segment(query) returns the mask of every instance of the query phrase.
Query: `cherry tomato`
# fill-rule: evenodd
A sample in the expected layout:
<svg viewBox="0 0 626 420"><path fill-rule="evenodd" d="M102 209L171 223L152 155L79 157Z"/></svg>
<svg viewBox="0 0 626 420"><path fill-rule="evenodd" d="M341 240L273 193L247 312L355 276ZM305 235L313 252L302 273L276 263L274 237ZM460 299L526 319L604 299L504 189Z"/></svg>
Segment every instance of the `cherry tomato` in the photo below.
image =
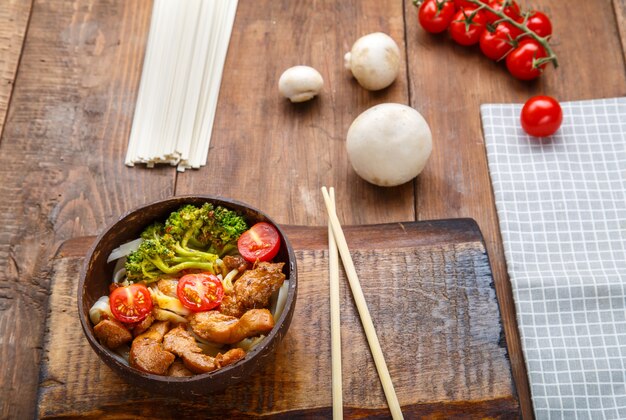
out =
<svg viewBox="0 0 626 420"><path fill-rule="evenodd" d="M223 286L220 280L214 275L210 273L198 273L194 274L187 274L179 279L177 287L177 295L183 306L192 311L197 312L210 310L220 305L223 298L224 292Z"/></svg>
<svg viewBox="0 0 626 420"><path fill-rule="evenodd" d="M465 46L473 45L479 42L480 37L486 26L486 16L482 11L478 11L475 15L474 13L476 9L471 9L467 8L457 11L449 27L449 32L453 40L459 44Z"/></svg>
<svg viewBox="0 0 626 420"><path fill-rule="evenodd" d="M514 48L513 46L515 38L523 32L507 22L500 22L493 31L485 30L480 37L480 48L484 55L493 60L500 60L510 51Z"/></svg>
<svg viewBox="0 0 626 420"><path fill-rule="evenodd" d="M121 322L126 323L133 323L141 321L147 317L151 313L153 305L149 291L145 285L139 284L134 284L124 287L119 287L112 291L109 297L111 311L114 317Z"/></svg>
<svg viewBox="0 0 626 420"><path fill-rule="evenodd" d="M541 12L537 11L532 11L529 16L526 23L527 27L541 37L549 37L552 33L552 25L550 19L546 15Z"/></svg>
<svg viewBox="0 0 626 420"><path fill-rule="evenodd" d="M249 262L264 261L271 261L276 255L280 248L280 238L277 229L269 223L261 222L254 225L247 231L242 234L238 241L238 249L243 258Z"/></svg>
<svg viewBox="0 0 626 420"><path fill-rule="evenodd" d="M546 63L536 66L533 65L535 60L546 57L547 55L544 48L539 43L533 39L522 39L517 47L510 53L506 57L506 66L510 73L515 77L522 80L531 80L540 76L543 68L545 67Z"/></svg>
<svg viewBox="0 0 626 420"><path fill-rule="evenodd" d="M473 3L466 0L454 0L455 7L458 9L463 8L474 8L474 10L477 6L477 5Z"/></svg>
<svg viewBox="0 0 626 420"><path fill-rule="evenodd" d="M448 0L427 0L419 7L418 17L420 24L427 32L434 33L441 33L447 29L455 13L455 7L453 2Z"/></svg>
<svg viewBox="0 0 626 420"><path fill-rule="evenodd" d="M563 117L562 108L557 100L548 96L536 96L529 99L525 104L522 109L520 118L522 127L529 135L537 137L544 137L552 135L558 130L561 125Z"/></svg>
<svg viewBox="0 0 626 420"><path fill-rule="evenodd" d="M519 6L515 1L511 1L507 6L504 5L506 0L492 0L488 5L495 10L503 12L505 15L516 21L521 21L522 18ZM488 23L494 23L502 18L491 12L486 12Z"/></svg>

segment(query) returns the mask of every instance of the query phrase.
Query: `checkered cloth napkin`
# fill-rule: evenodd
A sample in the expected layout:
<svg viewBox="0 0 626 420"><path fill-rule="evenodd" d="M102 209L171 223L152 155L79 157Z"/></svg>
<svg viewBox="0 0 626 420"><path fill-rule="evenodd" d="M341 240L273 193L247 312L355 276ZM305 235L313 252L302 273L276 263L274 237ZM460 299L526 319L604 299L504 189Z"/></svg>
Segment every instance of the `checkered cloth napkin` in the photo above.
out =
<svg viewBox="0 0 626 420"><path fill-rule="evenodd" d="M617 98L563 103L564 120L560 130L546 141L530 138L521 128L519 121L521 105L482 105L481 113L489 165L508 270L512 285L523 349L528 372L535 414L538 419L626 419L626 98Z"/></svg>

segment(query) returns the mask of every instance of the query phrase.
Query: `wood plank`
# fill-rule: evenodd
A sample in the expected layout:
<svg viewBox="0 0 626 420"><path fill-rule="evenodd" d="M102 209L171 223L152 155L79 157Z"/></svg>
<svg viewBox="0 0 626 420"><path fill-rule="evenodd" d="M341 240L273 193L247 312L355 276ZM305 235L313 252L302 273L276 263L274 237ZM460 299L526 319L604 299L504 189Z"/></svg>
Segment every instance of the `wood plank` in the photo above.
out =
<svg viewBox="0 0 626 420"><path fill-rule="evenodd" d="M622 56L610 52L621 51L620 42L615 30L609 25L614 21L613 12L605 0L574 0L567 2L538 0L531 5L548 14L553 21L554 33L553 43L561 65L557 70L551 68L536 82L528 83L515 80L507 72L503 64L496 64L483 57L478 48L464 48L456 45L445 35L431 36L418 27L415 8L407 1L405 7L407 18L407 45L409 61L409 83L411 94L411 105L424 114L433 132L433 154L424 172L417 181L417 206L419 219L447 217L471 217L476 219L484 234L490 256L496 287L501 308L514 376L520 396L524 417L532 419L532 409L526 373L516 321L510 282L508 278L488 170L479 114L479 105L483 103L515 102L521 103L535 94L550 94L563 101L618 96L626 93L626 73ZM571 22L579 21L584 15L585 25L572 25ZM520 5L529 7L530 3L522 1ZM602 63L600 71L597 63Z"/></svg>
<svg viewBox="0 0 626 420"><path fill-rule="evenodd" d="M444 221L346 227L345 231L399 399L407 418L475 417L510 418L518 415L519 407L513 384L488 261L480 234L475 223L467 219ZM280 418L328 418L331 409L327 231L324 227L285 226L285 230L296 251L298 262L298 299L291 327L276 353L268 359L268 365L245 382L218 394L194 398L193 402L171 397L150 394L127 384L102 363L86 342L75 314L77 273L82 263L82 256L93 238L75 239L62 247L54 266L38 408L41 418L73 416L90 417L138 416L146 418L194 415L201 411L203 416L224 415L240 418L253 418L269 415ZM345 277L342 272L341 277L343 372L345 413L348 418L389 416L384 396Z"/></svg>
<svg viewBox="0 0 626 420"><path fill-rule="evenodd" d="M401 75L391 87L376 93L363 90L344 67L343 57L359 36L382 30L392 36L404 52L404 26L401 0L381 2L376 0L341 2L330 0L307 2L264 0L240 0L230 46L227 57L207 167L198 171L188 171L178 177L176 194L207 193L227 196L263 209L280 223L311 225L324 225L326 218L320 191L322 185L334 185L337 193L339 219L345 223L356 224L415 220L412 183L391 189L382 189L368 184L356 175L348 163L345 151L345 137L348 127L356 116L369 107L382 102L408 103L407 83L403 62ZM278 93L277 82L284 69L299 64L309 65L320 71L326 82L319 98L303 104L292 104Z"/></svg>
<svg viewBox="0 0 626 420"><path fill-rule="evenodd" d="M613 5L615 12L617 27L621 41L622 52L625 62L626 60L626 0L613 0Z"/></svg>
<svg viewBox="0 0 626 420"><path fill-rule="evenodd" d="M33 0L3 0L0 4L0 133L2 133L9 105L24 41L26 35Z"/></svg>
<svg viewBox="0 0 626 420"><path fill-rule="evenodd" d="M43 328L49 294L50 268L49 261L62 241L78 235L95 234L120 214L141 203L173 194L175 174L171 167L152 171L125 168L123 162L134 105L151 10L151 1L75 1L54 0L35 3L0 148L0 220L3 227L0 240L0 359L4 362L0 378L0 418L32 418L34 414Z"/></svg>

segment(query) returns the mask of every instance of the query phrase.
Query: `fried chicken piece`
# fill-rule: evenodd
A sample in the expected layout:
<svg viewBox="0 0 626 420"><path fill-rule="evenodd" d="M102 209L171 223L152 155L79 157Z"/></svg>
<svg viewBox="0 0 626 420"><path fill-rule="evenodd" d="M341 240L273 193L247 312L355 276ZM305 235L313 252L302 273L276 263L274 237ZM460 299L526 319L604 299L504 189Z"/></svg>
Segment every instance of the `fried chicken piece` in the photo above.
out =
<svg viewBox="0 0 626 420"><path fill-rule="evenodd" d="M233 256L227 255L222 259L228 271L235 269L237 269L240 273L248 269L248 263L242 256L238 255Z"/></svg>
<svg viewBox="0 0 626 420"><path fill-rule="evenodd" d="M191 371L195 373L202 373L211 372L220 368L216 362L215 358L202 353L187 353L182 359L185 366Z"/></svg>
<svg viewBox="0 0 626 420"><path fill-rule="evenodd" d="M232 344L247 338L270 332L274 326L274 320L272 315L268 309L250 309L241 318L225 315L217 311L200 312L192 314L188 317L192 331L200 337L212 342L223 344Z"/></svg>
<svg viewBox="0 0 626 420"><path fill-rule="evenodd" d="M186 368L195 373L203 373L215 370L219 367L215 362L214 358L204 354L193 338L190 333L180 326L169 331L164 338L164 348L180 357L181 357Z"/></svg>
<svg viewBox="0 0 626 420"><path fill-rule="evenodd" d="M102 319L94 328L94 335L100 342L102 344L110 349L114 349L132 340L132 334L122 323L114 319Z"/></svg>
<svg viewBox="0 0 626 420"><path fill-rule="evenodd" d="M282 273L283 263L276 263L260 262L255 269L246 271L234 284L234 294L225 296L219 309L223 314L236 317L241 317L247 310L257 308L263 308L268 306L271 295L281 287L285 279L285 275Z"/></svg>
<svg viewBox="0 0 626 420"><path fill-rule="evenodd" d="M160 279L157 283L157 288L164 294L171 297L177 298L177 290L178 280L170 279Z"/></svg>
<svg viewBox="0 0 626 420"><path fill-rule="evenodd" d="M136 337L141 334L145 332L151 326L155 320L154 316L152 314L148 314L148 316L134 327L132 331L133 336Z"/></svg>
<svg viewBox="0 0 626 420"><path fill-rule="evenodd" d="M276 263L260 262L255 269L245 272L234 284L235 294L240 305L246 309L260 308L268 306L271 295L281 287L285 279L285 276L282 271L284 263Z"/></svg>
<svg viewBox="0 0 626 420"><path fill-rule="evenodd" d="M193 353L201 353L202 351L193 337L183 326L179 325L178 327L172 329L165 335L163 343L165 349L182 358L184 354Z"/></svg>
<svg viewBox="0 0 626 420"><path fill-rule="evenodd" d="M193 376L193 372L186 368L186 367L181 359L176 359L172 364L168 370L167 375L174 377L182 377Z"/></svg>
<svg viewBox="0 0 626 420"><path fill-rule="evenodd" d="M137 336L136 338L148 338L159 343L163 341L163 336L170 330L170 325L169 321L157 321L152 324L145 332Z"/></svg>
<svg viewBox="0 0 626 420"><path fill-rule="evenodd" d="M234 293L229 295L224 295L221 303L219 307L219 311L223 314L230 316L237 317L241 317L244 312L240 306Z"/></svg>
<svg viewBox="0 0 626 420"><path fill-rule="evenodd" d="M215 358L216 362L222 367L233 364L239 360L243 359L246 355L246 353L243 349L239 348L234 348L229 350L225 354L218 353Z"/></svg>
<svg viewBox="0 0 626 420"><path fill-rule="evenodd" d="M163 350L162 344L146 338L142 339L135 339L131 347L129 362L131 366L148 373L160 375L165 375L176 357L171 353Z"/></svg>
<svg viewBox="0 0 626 420"><path fill-rule="evenodd" d="M159 321L152 324L147 331L141 334L134 339L131 346L129 361L130 365L140 370L153 374L164 375L167 373L170 366L175 361L175 356L171 352L164 350L162 342L164 336L169 328L169 322L163 322Z"/></svg>
<svg viewBox="0 0 626 420"><path fill-rule="evenodd" d="M245 352L241 349L232 349L223 355L220 353L214 358L202 353L202 351L191 334L181 326L173 329L164 336L164 345L165 349L175 354L181 358L186 368L195 373L203 373L210 372L237 361L245 356Z"/></svg>
<svg viewBox="0 0 626 420"><path fill-rule="evenodd" d="M224 353L218 353L215 358L202 353L195 353L183 358L183 362L187 362L186 366L193 371L193 368L203 369L205 366L209 365L207 358L212 358L211 364L216 367L212 370L216 370L236 362L244 358L247 352L239 348L233 348ZM196 372L197 373L203 373L204 371Z"/></svg>

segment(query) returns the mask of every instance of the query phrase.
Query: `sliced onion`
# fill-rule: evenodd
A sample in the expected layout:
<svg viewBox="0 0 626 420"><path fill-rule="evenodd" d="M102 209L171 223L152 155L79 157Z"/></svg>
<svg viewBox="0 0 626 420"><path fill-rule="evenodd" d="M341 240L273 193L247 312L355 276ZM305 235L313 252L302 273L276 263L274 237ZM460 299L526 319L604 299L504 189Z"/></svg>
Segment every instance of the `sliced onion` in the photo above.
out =
<svg viewBox="0 0 626 420"><path fill-rule="evenodd" d="M166 295L157 288L151 286L149 289L153 301L159 308L170 311L182 316L188 316L191 312L190 310L184 307L179 299Z"/></svg>
<svg viewBox="0 0 626 420"><path fill-rule="evenodd" d="M187 319L171 311L165 310L158 308L153 309L153 314L156 320L161 321L170 321L176 324L187 323L188 321Z"/></svg>
<svg viewBox="0 0 626 420"><path fill-rule="evenodd" d="M122 268L114 272L113 279L113 283L124 283L124 282L126 279L126 272L125 268Z"/></svg>
<svg viewBox="0 0 626 420"><path fill-rule="evenodd" d="M246 338L236 343L231 347L236 348L240 348L246 352L248 352L255 348L266 336L265 335L261 335L259 336Z"/></svg>
<svg viewBox="0 0 626 420"><path fill-rule="evenodd" d="M117 260L130 254L138 249L143 240L142 238L139 238L121 245L113 250L108 257L107 262L108 263L112 261Z"/></svg>
<svg viewBox="0 0 626 420"><path fill-rule="evenodd" d="M223 346L221 345L213 344L209 344L201 342L197 342L198 348L199 346L202 351L202 353L206 354L212 357L216 357L218 353L222 351L221 347Z"/></svg>
<svg viewBox="0 0 626 420"><path fill-rule="evenodd" d="M89 317L93 325L97 325L102 319L104 314L105 315L112 320L114 318L111 312L110 308L109 297L106 295L99 298L89 310Z"/></svg>
<svg viewBox="0 0 626 420"><path fill-rule="evenodd" d="M228 270L222 259L218 258L215 262L216 265L223 277L224 276L228 273Z"/></svg>
<svg viewBox="0 0 626 420"><path fill-rule="evenodd" d="M283 285L279 289L279 290L272 295L271 300L270 311L276 320L280 317L285 307L288 294L289 285L289 281L284 281Z"/></svg>
<svg viewBox="0 0 626 420"><path fill-rule="evenodd" d="M222 282L224 289L224 293L228 295L234 293L234 290L233 281L235 278L239 273L240 272L236 269L232 269L226 276L222 281Z"/></svg>

